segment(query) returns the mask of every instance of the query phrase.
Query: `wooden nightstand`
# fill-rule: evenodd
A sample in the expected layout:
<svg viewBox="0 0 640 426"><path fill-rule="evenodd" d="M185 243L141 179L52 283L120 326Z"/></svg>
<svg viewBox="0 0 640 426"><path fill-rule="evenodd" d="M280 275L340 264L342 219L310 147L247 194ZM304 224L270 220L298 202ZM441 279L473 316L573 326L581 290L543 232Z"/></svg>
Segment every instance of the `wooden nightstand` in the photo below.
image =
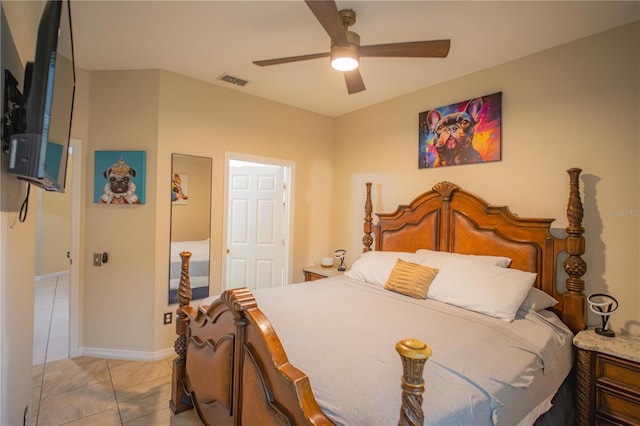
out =
<svg viewBox="0 0 640 426"><path fill-rule="evenodd" d="M319 267L311 266L303 268L304 278L305 276L305 281L314 281L320 279L326 278L342 274L345 271L338 271L336 266L331 268Z"/></svg>
<svg viewBox="0 0 640 426"><path fill-rule="evenodd" d="M594 330L586 330L578 333L574 338L573 342L577 349L577 400L576 425L640 425L640 340L623 336L618 336L611 338L598 335Z"/></svg>

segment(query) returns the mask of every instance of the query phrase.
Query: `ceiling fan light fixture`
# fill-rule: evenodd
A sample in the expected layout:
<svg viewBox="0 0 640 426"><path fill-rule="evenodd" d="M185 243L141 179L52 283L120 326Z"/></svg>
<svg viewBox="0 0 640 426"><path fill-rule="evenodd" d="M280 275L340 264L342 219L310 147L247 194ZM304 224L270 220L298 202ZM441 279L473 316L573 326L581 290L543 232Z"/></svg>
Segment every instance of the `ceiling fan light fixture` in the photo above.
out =
<svg viewBox="0 0 640 426"><path fill-rule="evenodd" d="M335 70L342 71L351 71L358 68L360 56L357 48L353 46L334 46L331 50L331 65Z"/></svg>

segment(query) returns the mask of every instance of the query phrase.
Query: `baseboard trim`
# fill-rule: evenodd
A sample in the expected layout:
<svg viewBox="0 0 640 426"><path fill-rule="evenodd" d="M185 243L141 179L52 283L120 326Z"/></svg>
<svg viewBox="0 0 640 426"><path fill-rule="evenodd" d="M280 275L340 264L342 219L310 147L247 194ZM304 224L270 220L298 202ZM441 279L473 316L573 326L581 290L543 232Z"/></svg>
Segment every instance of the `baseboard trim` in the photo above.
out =
<svg viewBox="0 0 640 426"><path fill-rule="evenodd" d="M145 351L137 351L101 348L89 347L81 347L79 352L81 356L98 358L113 359L118 359L136 361L148 361L146 362L156 361L168 358L175 354L174 349L172 348L166 348L155 352Z"/></svg>
<svg viewBox="0 0 640 426"><path fill-rule="evenodd" d="M69 270L65 270L67 271L61 271L43 275L37 275L35 278L36 282L41 281L47 280L48 279L55 278L63 276L68 276L69 274Z"/></svg>

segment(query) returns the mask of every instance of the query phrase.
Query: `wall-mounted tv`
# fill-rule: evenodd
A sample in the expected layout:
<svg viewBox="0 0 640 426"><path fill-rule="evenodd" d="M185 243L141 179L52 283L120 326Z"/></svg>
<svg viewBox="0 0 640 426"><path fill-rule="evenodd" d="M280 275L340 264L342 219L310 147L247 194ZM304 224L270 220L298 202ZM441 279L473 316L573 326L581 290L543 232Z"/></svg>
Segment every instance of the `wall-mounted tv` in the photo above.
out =
<svg viewBox="0 0 640 426"><path fill-rule="evenodd" d="M35 185L50 191L64 192L65 185L68 153L75 89L75 68L71 19L71 8L68 0L50 0L45 3L38 28L37 41L34 61L26 64L23 93L10 102L10 112L5 111L5 116L11 116L12 126L5 126L3 137L8 155L8 172ZM12 92L5 87L5 97ZM5 84L13 79L5 79ZM5 98L5 110L8 105Z"/></svg>

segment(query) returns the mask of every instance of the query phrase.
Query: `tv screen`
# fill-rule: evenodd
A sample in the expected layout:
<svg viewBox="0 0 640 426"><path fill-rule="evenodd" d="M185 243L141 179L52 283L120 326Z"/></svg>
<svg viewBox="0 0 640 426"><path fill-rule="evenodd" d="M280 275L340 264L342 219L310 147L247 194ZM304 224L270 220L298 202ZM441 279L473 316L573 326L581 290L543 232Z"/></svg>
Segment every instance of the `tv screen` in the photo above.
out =
<svg viewBox="0 0 640 426"><path fill-rule="evenodd" d="M38 29L36 51L34 61L27 64L24 83L25 113L25 132L10 135L9 144L9 163L8 172L49 191L64 192L65 185L68 153L75 89L75 70L70 5L68 1L49 0L45 4Z"/></svg>

